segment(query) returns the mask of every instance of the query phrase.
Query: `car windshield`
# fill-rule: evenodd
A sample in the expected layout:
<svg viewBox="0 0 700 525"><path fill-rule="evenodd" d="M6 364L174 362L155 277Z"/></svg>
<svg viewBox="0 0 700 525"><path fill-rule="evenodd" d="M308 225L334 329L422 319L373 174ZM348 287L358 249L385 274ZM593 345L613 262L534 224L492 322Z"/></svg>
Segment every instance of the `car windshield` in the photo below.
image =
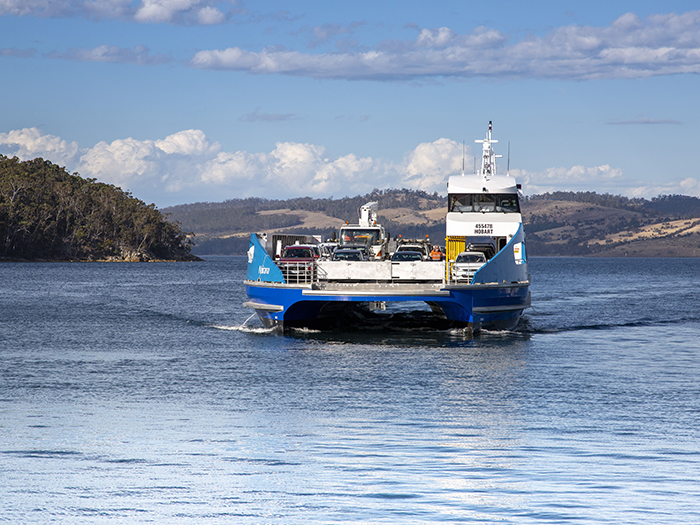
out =
<svg viewBox="0 0 700 525"><path fill-rule="evenodd" d="M421 254L416 252L410 251L402 251L394 253L391 259L393 261L401 262L412 261L421 261L422 259Z"/></svg>
<svg viewBox="0 0 700 525"><path fill-rule="evenodd" d="M342 244L365 244L372 245L380 243L380 233L379 229L359 228L341 228L341 240Z"/></svg>
<svg viewBox="0 0 700 525"><path fill-rule="evenodd" d="M358 261L362 260L360 252L356 251L339 251L334 254L333 259L335 260Z"/></svg>
<svg viewBox="0 0 700 525"><path fill-rule="evenodd" d="M285 248L282 253L282 258L313 258L312 250L309 248Z"/></svg>
<svg viewBox="0 0 700 525"><path fill-rule="evenodd" d="M484 258L483 254L467 254L463 253L463 254L458 255L455 261L457 263L476 263L485 262L485 258Z"/></svg>

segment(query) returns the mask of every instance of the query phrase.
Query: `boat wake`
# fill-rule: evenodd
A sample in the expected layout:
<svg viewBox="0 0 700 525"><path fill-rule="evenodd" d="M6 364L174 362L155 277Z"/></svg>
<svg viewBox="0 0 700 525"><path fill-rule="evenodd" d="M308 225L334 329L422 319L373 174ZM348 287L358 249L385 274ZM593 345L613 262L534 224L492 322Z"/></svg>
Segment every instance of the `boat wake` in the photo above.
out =
<svg viewBox="0 0 700 525"><path fill-rule="evenodd" d="M291 327L290 330L295 333L298 334L310 334L321 333L322 331L318 329L315 329L303 327Z"/></svg>
<svg viewBox="0 0 700 525"><path fill-rule="evenodd" d="M254 334L268 334L273 333L276 331L274 327L269 328L260 326L253 326L246 324L257 315L254 313L247 318L242 324L238 325L210 325L213 329L228 331L235 331Z"/></svg>
<svg viewBox="0 0 700 525"><path fill-rule="evenodd" d="M247 333L260 334L269 334L275 332L275 328L256 327L241 325L211 325L211 327L218 330L231 331L235 331Z"/></svg>

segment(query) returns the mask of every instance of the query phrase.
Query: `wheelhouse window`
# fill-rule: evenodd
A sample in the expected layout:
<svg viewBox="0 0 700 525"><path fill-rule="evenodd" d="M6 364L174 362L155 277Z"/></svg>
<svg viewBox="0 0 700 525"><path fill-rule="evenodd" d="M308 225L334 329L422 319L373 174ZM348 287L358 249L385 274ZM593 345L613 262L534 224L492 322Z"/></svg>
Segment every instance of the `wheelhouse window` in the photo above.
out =
<svg viewBox="0 0 700 525"><path fill-rule="evenodd" d="M451 194L449 197L449 203L448 212L487 212L510 213L520 213L519 204L517 194Z"/></svg>

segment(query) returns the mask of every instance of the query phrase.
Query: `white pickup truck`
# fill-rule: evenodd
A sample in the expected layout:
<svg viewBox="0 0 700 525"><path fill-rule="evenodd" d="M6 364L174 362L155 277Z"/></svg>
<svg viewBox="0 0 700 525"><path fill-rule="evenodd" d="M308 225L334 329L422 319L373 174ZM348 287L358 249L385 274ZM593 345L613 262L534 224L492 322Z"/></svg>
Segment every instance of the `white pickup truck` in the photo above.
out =
<svg viewBox="0 0 700 525"><path fill-rule="evenodd" d="M466 251L459 253L452 265L452 279L455 281L464 281L471 282L474 275L486 262L486 259L484 253L475 251Z"/></svg>

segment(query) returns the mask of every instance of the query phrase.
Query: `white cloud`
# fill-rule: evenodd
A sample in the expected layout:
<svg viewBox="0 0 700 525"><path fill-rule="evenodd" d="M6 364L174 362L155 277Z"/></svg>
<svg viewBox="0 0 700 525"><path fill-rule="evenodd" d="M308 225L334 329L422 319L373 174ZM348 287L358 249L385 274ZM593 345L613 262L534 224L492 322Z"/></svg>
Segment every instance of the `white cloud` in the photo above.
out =
<svg viewBox="0 0 700 525"><path fill-rule="evenodd" d="M223 186L244 191L246 195L272 195L278 197L289 196L343 194L368 191L377 186L379 179L390 174L396 176L391 166L383 162L369 158L359 158L352 154L334 159L327 158L325 148L317 145L291 142L279 142L271 153L222 152L204 166L201 175L202 182L214 182Z"/></svg>
<svg viewBox="0 0 700 525"><path fill-rule="evenodd" d="M120 186L129 186L133 180L144 177L150 178L156 175L157 169L155 145L152 141L141 141L131 138L119 139L109 143L101 141L88 151L80 158L79 171L86 176L93 176L103 181Z"/></svg>
<svg viewBox="0 0 700 525"><path fill-rule="evenodd" d="M133 0L86 0L83 2L69 2L74 6L75 14L82 14L89 17L110 19L111 18L119 19L133 16Z"/></svg>
<svg viewBox="0 0 700 525"><path fill-rule="evenodd" d="M216 8L211 6L205 6L197 11L197 19L200 25L211 25L220 24L226 21L226 17L225 14Z"/></svg>
<svg viewBox="0 0 700 525"><path fill-rule="evenodd" d="M193 22L195 19L199 24L206 25L218 24L226 21L226 15L215 6L216 2L201 0L142 0L141 4L136 11L133 18L138 22L154 23Z"/></svg>
<svg viewBox="0 0 700 525"><path fill-rule="evenodd" d="M216 153L220 148L219 143L210 143L202 130L191 130L181 131L169 136L162 140L155 141L155 146L167 154L192 155L205 155L209 153Z"/></svg>
<svg viewBox="0 0 700 525"><path fill-rule="evenodd" d="M40 130L33 128L0 134L0 152L16 155L24 161L41 155L50 161L63 163L71 171L128 189L139 198L169 203L192 202L193 198L216 201L241 196L260 196L285 198L295 196L355 195L370 191L374 188L407 187L429 191L445 191L447 177L461 167L461 146L454 141L442 138L431 143L420 144L399 163L351 154L331 158L322 145L281 141L269 152L221 151L220 144L210 141L201 130L184 130L158 140L118 139L109 143L102 141L89 148L80 148L76 142L69 143L55 136L42 134Z"/></svg>
<svg viewBox="0 0 700 525"><path fill-rule="evenodd" d="M0 3L0 15L25 16L41 16L50 17L69 16L73 8L73 2L69 0L2 0Z"/></svg>
<svg viewBox="0 0 700 525"><path fill-rule="evenodd" d="M454 31L446 27L444 27L437 29L422 29L416 41L416 45L420 47L435 48L440 48L453 43L456 38Z"/></svg>
<svg viewBox="0 0 700 525"><path fill-rule="evenodd" d="M143 0L142 4L137 10L134 17L137 22L148 22L152 23L167 22L173 19L175 15L183 11L191 10L193 4L197 4L197 0Z"/></svg>
<svg viewBox="0 0 700 525"><path fill-rule="evenodd" d="M229 186L243 183L244 185L252 181L263 174L266 163L266 154L251 154L241 151L236 152L219 152L216 157L206 162L203 166L200 175L201 181L206 184L221 186Z"/></svg>
<svg viewBox="0 0 700 525"><path fill-rule="evenodd" d="M632 197L640 197L648 199L661 195L672 195L677 194L700 197L700 180L693 178L687 178L681 181L675 180L669 180L663 183L657 184L640 183L631 185L624 194Z"/></svg>
<svg viewBox="0 0 700 525"><path fill-rule="evenodd" d="M521 169L511 169L510 174L516 178L528 194L533 194L556 191L595 191L599 193L610 192L610 188L615 188L625 184L622 169L614 168L606 164L601 166L593 167L576 166L569 168L549 168L542 172L532 172Z"/></svg>
<svg viewBox="0 0 700 525"><path fill-rule="evenodd" d="M0 15L48 17L79 17L99 19L109 19L132 20L137 22L148 23L191 24L206 25L219 24L227 21L228 15L239 11L236 1L232 0L101 0L0 0Z"/></svg>
<svg viewBox="0 0 700 525"><path fill-rule="evenodd" d="M21 159L25 160L42 157L62 166L74 166L79 156L80 150L79 145L75 142L68 142L53 135L44 134L37 128L26 128L19 130L14 130L7 133L0 133L0 153L10 156L16 156Z"/></svg>
<svg viewBox="0 0 700 525"><path fill-rule="evenodd" d="M150 55L148 48L142 45L136 45L133 49L110 45L103 45L93 48L83 48L73 49L64 53L53 53L49 55L52 58L63 59L84 62L94 62L121 63L143 65L150 65L166 63L173 61L170 57L161 54L155 55Z"/></svg>
<svg viewBox="0 0 700 525"><path fill-rule="evenodd" d="M442 138L434 142L420 144L406 157L406 165L402 179L402 185L431 192L436 191L443 191L449 176L462 170L462 145L450 139Z"/></svg>
<svg viewBox="0 0 700 525"><path fill-rule="evenodd" d="M680 187L682 188L682 192L679 193L692 196L700 197L700 180L693 178L686 178L680 182Z"/></svg>
<svg viewBox="0 0 700 525"><path fill-rule="evenodd" d="M0 133L0 153L18 157L23 160L41 157L88 177L119 186L145 201L157 203L161 206L205 200L220 201L231 198L251 196L286 198L301 196L321 197L364 194L375 188L406 187L444 194L448 177L461 171L462 163L461 143L445 138L419 144L396 162L349 153L332 158L322 145L280 141L270 152L222 151L221 144L209 140L202 130L184 130L156 140L118 139L109 143L102 141L87 149L52 135L43 134L37 127ZM619 168L603 165L594 167L551 168L541 172L514 169L510 172L529 194L557 191L591 191L649 198L662 194L700 195L700 180L691 178L652 185L627 179ZM469 167L474 159L469 151L466 162Z"/></svg>
<svg viewBox="0 0 700 525"><path fill-rule="evenodd" d="M684 13L654 14L643 19L633 13L626 13L606 26L565 26L553 29L543 36L528 35L516 41L506 33L490 27L479 27L470 32L460 34L450 27L418 28L414 39L384 41L372 49L348 38L366 23L361 21L345 25L330 23L304 29L311 39L308 45L313 49L335 39L338 53L301 52L280 46L270 46L258 51L237 47L203 50L191 57L190 65L195 68L242 71L258 74L279 74L315 78L342 79L366 79L383 81L408 80L442 77L475 78L547 78L573 80L624 78L644 78L659 75L700 73L700 10ZM0 0L0 15L51 17L82 17L92 19L115 19L153 24L211 25L225 23L234 17L247 16L251 22L265 19L250 14L236 0ZM138 51L107 45L96 48L71 52L74 59L147 64L160 63L163 57L151 57ZM32 56L29 51L4 50L17 56ZM71 56L59 53L52 56L63 58ZM285 19L290 20L288 13L283 13Z"/></svg>
<svg viewBox="0 0 700 525"><path fill-rule="evenodd" d="M700 181L693 178L686 178L685 180L669 179L662 183L653 183L627 178L621 169L612 167L607 164L595 167L576 166L569 168L550 168L540 172L532 172L520 169L512 169L510 173L521 184L525 193L529 195L559 191L591 191L601 194L605 193L650 199L663 194L679 194L695 196L700 196Z"/></svg>
<svg viewBox="0 0 700 525"><path fill-rule="evenodd" d="M196 183L200 164L217 154L220 148L220 144L209 142L202 130L184 130L160 140L139 140L131 138L115 140L109 144L103 141L90 148L81 156L77 169L82 174L129 189L135 193L141 188L146 188L150 191L178 192Z"/></svg>
<svg viewBox="0 0 700 525"><path fill-rule="evenodd" d="M554 29L543 37L530 36L510 44L508 36L494 29L481 27L468 34L459 34L447 27L419 30L416 40L386 41L372 51L314 54L274 47L255 52L236 47L198 52L191 60L191 65L196 68L245 71L257 74L281 74L307 77L386 80L403 80L430 77L465 77L554 78L577 80L608 78L635 78L684 73L700 73L700 10L679 14L653 15L644 20L631 13L624 14L607 27L569 26ZM327 33L320 32L322 39Z"/></svg>

